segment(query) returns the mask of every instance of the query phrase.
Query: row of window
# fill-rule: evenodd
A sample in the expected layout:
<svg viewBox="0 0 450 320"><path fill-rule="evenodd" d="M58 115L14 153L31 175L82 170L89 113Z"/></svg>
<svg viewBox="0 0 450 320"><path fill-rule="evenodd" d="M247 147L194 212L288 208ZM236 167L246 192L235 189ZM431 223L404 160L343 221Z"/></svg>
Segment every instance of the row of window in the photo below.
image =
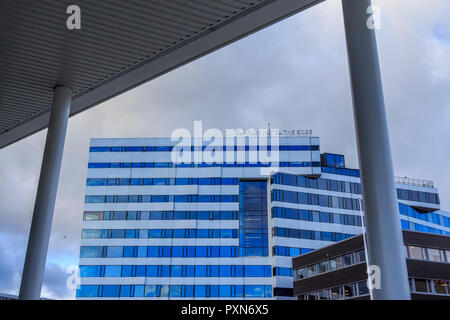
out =
<svg viewBox="0 0 450 320"><path fill-rule="evenodd" d="M450 263L450 250L439 249L435 248L428 248L409 245L405 245L405 253L406 257L410 259L423 260L445 263Z"/></svg>
<svg viewBox="0 0 450 320"><path fill-rule="evenodd" d="M357 226L361 226L361 217L353 215L345 214L323 212L321 211L303 210L288 208L276 207L272 207L272 218L280 218L307 221L327 223L333 223L337 224Z"/></svg>
<svg viewBox="0 0 450 320"><path fill-rule="evenodd" d="M77 297L149 297L153 298L158 297L172 297L176 298L181 297L202 298L209 297L213 298L224 297L252 297L256 298L263 297L272 297L272 287L269 285L81 285L77 291Z"/></svg>
<svg viewBox="0 0 450 320"><path fill-rule="evenodd" d="M419 202L435 204L440 204L439 195L435 193L433 193L418 191L402 189L397 189L397 198L401 200L405 200Z"/></svg>
<svg viewBox="0 0 450 320"><path fill-rule="evenodd" d="M348 253L344 255L336 257L326 260L310 265L300 268L296 269L294 273L294 280L299 280L317 275L347 267L356 264L361 263L366 261L364 249L359 251Z"/></svg>
<svg viewBox="0 0 450 320"><path fill-rule="evenodd" d="M356 177L360 177L360 171L356 169L340 168L326 166L322 166L321 169L322 173L326 173L333 174L349 176Z"/></svg>
<svg viewBox="0 0 450 320"><path fill-rule="evenodd" d="M238 238L238 229L82 229L82 239L112 239L135 238L209 238Z"/></svg>
<svg viewBox="0 0 450 320"><path fill-rule="evenodd" d="M444 295L450 295L450 281L426 279L410 278L409 280L410 288L411 292L416 293L424 293Z"/></svg>
<svg viewBox="0 0 450 320"><path fill-rule="evenodd" d="M409 217L418 219L450 228L450 218L439 214L435 212L421 212L405 204L399 203L399 210L400 214L404 215Z"/></svg>
<svg viewBox="0 0 450 320"><path fill-rule="evenodd" d="M80 277L271 277L271 265L80 265Z"/></svg>
<svg viewBox="0 0 450 320"><path fill-rule="evenodd" d="M180 152L183 151L206 151L204 150L229 151L233 150L236 151L253 151L278 149L280 151L319 151L319 145L282 145L273 147L273 149L271 145L262 146L256 145L249 146L249 145L234 146L236 145L227 146L225 145L221 147L219 146L177 146L175 150ZM175 146L102 146L98 147L90 147L89 152L168 152L173 150Z"/></svg>
<svg viewBox="0 0 450 320"><path fill-rule="evenodd" d="M401 225L403 230L409 230L421 232L433 233L443 235L449 235L450 237L450 232L442 230L437 228L431 227L416 223L412 222L409 222L405 220L401 219Z"/></svg>
<svg viewBox="0 0 450 320"><path fill-rule="evenodd" d="M293 272L292 268L282 267L274 267L273 270L273 275L276 276L287 276L291 277L293 276Z"/></svg>
<svg viewBox="0 0 450 320"><path fill-rule="evenodd" d="M274 189L272 192L272 201L275 201L291 203L309 205L314 205L318 206L336 208L352 210L360 210L360 203L359 199L348 198L344 197L332 196L315 194L299 192L283 190Z"/></svg>
<svg viewBox="0 0 450 320"><path fill-rule="evenodd" d="M282 237L303 239L314 240L320 240L325 241L338 242L351 237L355 235L335 232L329 232L309 230L297 229L274 227L273 230L273 236Z"/></svg>
<svg viewBox="0 0 450 320"><path fill-rule="evenodd" d="M351 182L319 178L310 178L299 175L288 174L284 173L278 173L273 176L272 181L273 184L289 185L292 186L316 189L349 193L358 194L362 194L361 184ZM397 189L397 195L398 199L419 202L435 204L440 204L439 194L433 193L403 189ZM326 168L322 167L322 172L326 172ZM348 168L343 170L349 170Z"/></svg>
<svg viewBox="0 0 450 320"><path fill-rule="evenodd" d="M85 203L147 203L170 202L181 202L185 203L198 202L238 202L238 195L86 195L85 198Z"/></svg>
<svg viewBox="0 0 450 320"><path fill-rule="evenodd" d="M369 290L367 286L367 281L361 281L334 287L329 289L325 289L318 291L308 293L297 296L297 300L338 300L347 299L360 296L364 296L369 294Z"/></svg>
<svg viewBox="0 0 450 320"><path fill-rule="evenodd" d="M84 212L83 216L83 220L89 221L104 220L238 220L239 211L90 211L88 212Z"/></svg>
<svg viewBox="0 0 450 320"><path fill-rule="evenodd" d="M361 194L362 192L360 183L349 182L345 181L334 180L322 178L311 178L300 175L296 175L283 173L278 173L273 176L271 181L273 185L274 184L287 185L306 188L325 190L332 191L350 193L357 194Z"/></svg>
<svg viewBox="0 0 450 320"><path fill-rule="evenodd" d="M290 247L282 246L273 246L272 250L272 254L275 256L285 256L292 257L301 256L299 255L305 254L314 250L315 249L303 248Z"/></svg>
<svg viewBox="0 0 450 320"><path fill-rule="evenodd" d="M174 257L172 258L201 257L215 258L222 257L239 257L239 246L81 246L80 251L80 258L121 258L152 257Z"/></svg>
<svg viewBox="0 0 450 320"><path fill-rule="evenodd" d="M320 162L280 162L274 163L250 162L218 163L205 163L207 162L200 163L196 163L192 162L188 163L159 162L106 162L104 163L97 162L93 163L88 163L88 168L95 168L99 169L106 168L195 168L218 167L228 167L232 168L237 167L241 168L246 167L246 168L253 167L320 167Z"/></svg>
<svg viewBox="0 0 450 320"><path fill-rule="evenodd" d="M131 186L142 185L237 185L240 179L236 178L221 178L218 177L214 178L88 178L86 182L86 186L126 186L133 185Z"/></svg>

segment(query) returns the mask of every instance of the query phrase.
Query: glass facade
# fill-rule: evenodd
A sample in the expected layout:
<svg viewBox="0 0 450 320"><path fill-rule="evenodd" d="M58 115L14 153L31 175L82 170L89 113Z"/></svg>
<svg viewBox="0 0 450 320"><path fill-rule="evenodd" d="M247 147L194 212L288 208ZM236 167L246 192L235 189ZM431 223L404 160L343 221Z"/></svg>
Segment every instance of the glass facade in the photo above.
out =
<svg viewBox="0 0 450 320"><path fill-rule="evenodd" d="M320 154L319 139L314 137L280 137L279 146L267 150L278 150L279 156L278 162L250 161L247 152L260 149L259 146L238 145L230 150L245 152L244 161L231 160L225 163L173 163L171 156L175 143L169 139L92 139L90 148L80 253L80 286L76 294L79 299L137 298L142 299L174 299L179 298L208 299L239 299L292 297L292 281L294 274L290 258L361 233L363 223L360 212L361 185L359 179L359 170L345 168L344 155ZM450 233L450 214L439 210L439 197L435 188L419 187L397 184L401 223L404 229L445 234ZM357 283L310 295L318 299L365 293L364 288ZM350 256L343 256L311 267L311 272L326 272L358 261ZM411 256L435 260L448 253L435 252L432 248L416 250L410 247ZM191 147L191 151L208 151L207 145ZM277 165L279 170L267 176L266 168Z"/></svg>
<svg viewBox="0 0 450 320"><path fill-rule="evenodd" d="M241 181L239 185L240 200L239 215L239 232L240 256L268 256L268 223L267 200L267 181Z"/></svg>

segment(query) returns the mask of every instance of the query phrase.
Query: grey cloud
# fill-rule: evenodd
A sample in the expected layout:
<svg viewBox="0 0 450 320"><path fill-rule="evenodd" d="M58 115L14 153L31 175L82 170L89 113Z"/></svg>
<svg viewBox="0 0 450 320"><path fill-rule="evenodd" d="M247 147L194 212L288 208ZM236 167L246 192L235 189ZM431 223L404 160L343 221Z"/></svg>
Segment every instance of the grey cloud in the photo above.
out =
<svg viewBox="0 0 450 320"><path fill-rule="evenodd" d="M72 294L65 287L65 268L78 262L84 187L87 170L89 138L94 137L137 137L170 136L172 130L182 127L192 130L194 120L203 120L204 128L265 128L269 121L273 128L310 129L321 138L321 150L345 154L348 166L357 167L357 160L345 42L340 1L328 1L200 59L72 118L69 124L50 244L45 280L45 293L53 297L67 298ZM445 36L449 34L450 4L445 0L415 0L414 4L406 0L378 0L373 2L382 7L382 28L377 33L395 170L397 175L432 179L440 189L443 209L450 207L450 172L447 163L450 156L449 134L450 104L450 73L435 78L432 71L450 68L450 46ZM21 272L37 184L45 136L44 131L0 151L0 231L3 239L1 256L0 277L0 291L18 290L18 281L9 281ZM436 37L436 25L442 29L440 37Z"/></svg>

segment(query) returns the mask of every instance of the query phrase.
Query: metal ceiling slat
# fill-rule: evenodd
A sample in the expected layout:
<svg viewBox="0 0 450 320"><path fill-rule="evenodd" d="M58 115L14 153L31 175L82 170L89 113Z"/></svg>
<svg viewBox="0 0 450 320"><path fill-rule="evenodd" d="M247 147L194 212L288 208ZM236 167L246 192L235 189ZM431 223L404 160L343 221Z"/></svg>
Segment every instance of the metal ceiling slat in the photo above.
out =
<svg viewBox="0 0 450 320"><path fill-rule="evenodd" d="M94 27L89 29L89 32L87 32L82 36L87 37L96 36L103 41L107 41L111 43L115 43L118 45L122 44L127 44L127 47L132 46L138 51L145 51L145 45L149 44L156 44L148 41L147 39L156 38L149 35L144 39L143 37L139 38L134 37L133 33L123 34L119 36L119 32L114 28L108 28L89 19L84 16L83 21L85 23L90 22ZM44 25L55 28L55 25L50 23L46 21L37 21L36 23L30 22L28 24L26 19L21 24L25 27L33 28L36 25ZM31 17L31 20L35 18L31 12L24 11L21 17L22 19ZM8 12L6 12L6 16L11 16L18 21L15 15L11 15L12 10L8 10ZM58 32L66 32L65 25L60 27L61 31ZM167 40L165 45L161 43L156 45L166 46L171 43ZM160 38L158 41L162 41ZM146 40L145 42L142 40Z"/></svg>
<svg viewBox="0 0 450 320"><path fill-rule="evenodd" d="M35 99L39 99L51 97L51 92L47 92L47 94L43 94L42 92L32 91L17 90L17 88L15 88L8 83L0 83L0 92L12 95L21 95L21 96L30 98ZM1 109L1 104L0 107Z"/></svg>
<svg viewBox="0 0 450 320"><path fill-rule="evenodd" d="M83 51L91 52L90 56L98 62L98 58L106 59L114 63L113 60L117 63L123 63L123 61L133 61L139 53L128 49L123 49L117 46L111 45L107 43L102 43L101 47L96 39L82 40L78 38L73 39L73 46L80 48L81 44ZM41 37L46 40L43 44L43 49L56 48L60 47L62 42L68 40L62 35L60 36L56 34L47 33L47 30L40 29L40 26L37 26L31 30L26 30L26 33L31 36ZM38 41L32 37L30 38L22 38L26 41ZM0 29L0 34L4 34L1 28ZM57 41L61 41L59 45ZM19 39L22 37L16 37Z"/></svg>
<svg viewBox="0 0 450 320"><path fill-rule="evenodd" d="M27 74L34 72L48 74L52 76L61 72L61 63L58 65L51 64L44 61L35 61L34 57L29 53L27 54L17 54L13 57L8 57L8 61L0 61L0 68L5 70L10 69L14 70L15 69L19 70ZM72 76L76 76L84 78L88 81L95 81L104 75L106 73L99 70L95 72L91 68L85 67L81 68L77 67L77 61L70 61L70 65L66 64L64 73ZM26 66L22 64L20 59L21 57L33 63ZM113 73L117 72L117 70L110 70L109 73ZM79 60L80 62L83 60Z"/></svg>
<svg viewBox="0 0 450 320"><path fill-rule="evenodd" d="M51 52L57 55L60 50L57 44L49 39L45 39L45 43L37 39L24 37L20 36L15 37L0 30L0 39L2 39L2 43L10 49L15 49L15 47L19 46L18 41L26 41L27 43L28 50L24 52L21 50L17 50L13 53L15 54L19 53L23 54L27 54L32 48L34 52L43 52L41 51ZM96 56L91 54L85 49L83 52L83 62L87 62L88 65L100 67L98 63L98 58L102 56L102 65L111 67L112 68L116 68L118 63L126 64L131 62L131 58L129 61L124 61L124 59L118 59L114 62L100 53ZM50 57L46 54L43 58L41 54L37 56L41 59L45 59L51 61ZM4 41L7 39L16 42L11 44ZM78 55L73 55L76 57Z"/></svg>
<svg viewBox="0 0 450 320"><path fill-rule="evenodd" d="M132 27L143 30L143 35L144 37L150 28L154 33L156 29L160 31L156 33L164 37L169 37L175 40L192 33L196 30L187 30L183 28L178 28L171 26L166 23L152 21L148 15L145 17L130 11L126 9L122 10L116 10L119 8L115 8L104 6L102 2L97 2L93 5L96 7L102 8L102 13L104 12L105 16L109 19L110 18L117 23L117 19L125 20L132 20L135 25ZM90 11L90 14L94 16L93 13L96 11ZM123 6L120 7L124 8Z"/></svg>

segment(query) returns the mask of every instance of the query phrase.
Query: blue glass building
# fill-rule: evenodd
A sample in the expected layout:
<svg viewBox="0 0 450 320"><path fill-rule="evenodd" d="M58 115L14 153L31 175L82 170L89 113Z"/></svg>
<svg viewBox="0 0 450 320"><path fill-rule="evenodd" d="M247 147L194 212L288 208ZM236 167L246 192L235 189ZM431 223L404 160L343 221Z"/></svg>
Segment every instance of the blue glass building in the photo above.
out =
<svg viewBox="0 0 450 320"><path fill-rule="evenodd" d="M315 137L279 137L279 163L250 162L212 163L173 163L171 156L175 142L165 138L135 139L91 139L80 255L80 270L81 284L77 292L77 299L282 299L292 297L292 257L362 233L362 226L360 202L361 188L358 170L346 168L344 155L320 154L319 139ZM438 191L430 182L399 178L397 185L401 223L404 229L450 235L450 214L440 210ZM269 175L263 174L261 167L279 167ZM248 153L252 148L245 144L234 149ZM205 146L199 149L192 148L193 153L205 151Z"/></svg>

